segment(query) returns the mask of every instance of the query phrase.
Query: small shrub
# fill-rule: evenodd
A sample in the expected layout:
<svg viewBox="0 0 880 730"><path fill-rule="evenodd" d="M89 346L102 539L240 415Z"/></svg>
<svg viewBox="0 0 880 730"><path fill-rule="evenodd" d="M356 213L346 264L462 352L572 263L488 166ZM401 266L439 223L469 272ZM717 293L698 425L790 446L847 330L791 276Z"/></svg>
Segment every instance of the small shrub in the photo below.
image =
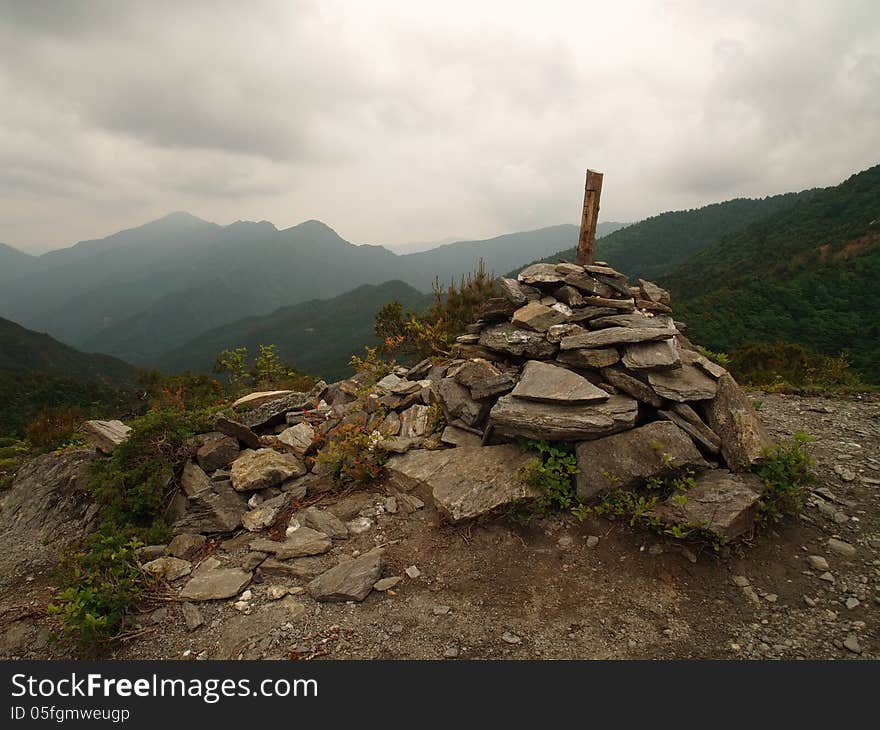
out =
<svg viewBox="0 0 880 730"><path fill-rule="evenodd" d="M701 346L698 346L698 352L709 360L725 368L730 368L730 357L728 354L721 352L715 352Z"/></svg>
<svg viewBox="0 0 880 730"><path fill-rule="evenodd" d="M587 513L577 497L573 476L578 473L577 460L570 446L563 444L552 444L545 441L523 441L520 448L537 452L540 456L524 467L521 474L527 483L540 493L536 499L525 500L512 506L508 512L508 516L517 523L526 524L536 517L542 517L557 512L569 512L582 521Z"/></svg>
<svg viewBox="0 0 880 730"><path fill-rule="evenodd" d="M730 352L729 368L741 384L771 391L813 393L862 390L868 388L857 373L851 369L847 357L842 353L832 356L812 352L800 345L778 341L774 343L747 343Z"/></svg>
<svg viewBox="0 0 880 730"><path fill-rule="evenodd" d="M805 432L800 431L794 434L791 440L764 451L763 457L755 466L754 471L764 483L764 489L758 504L757 522L759 526L779 522L786 516L798 514L803 507L805 493L814 478L810 470L814 462L808 451L808 444L812 441Z"/></svg>
<svg viewBox="0 0 880 730"><path fill-rule="evenodd" d="M61 446L71 438L85 419L85 415L81 408L74 406L67 406L54 409L47 409L40 412L25 428L25 436L31 444L38 448L51 450Z"/></svg>
<svg viewBox="0 0 880 730"><path fill-rule="evenodd" d="M58 568L63 587L48 607L49 614L58 617L62 626L60 638L68 640L89 651L97 651L117 635L127 614L150 587L150 578L141 570L137 557L137 551L143 544L135 539L99 532L87 541L82 550L66 558Z"/></svg>
<svg viewBox="0 0 880 730"><path fill-rule="evenodd" d="M335 429L326 445L317 455L317 462L329 466L334 483L340 488L374 482L382 476L384 463L388 460L387 453L378 446L382 435L377 431L367 432L363 425L353 423L342 425Z"/></svg>

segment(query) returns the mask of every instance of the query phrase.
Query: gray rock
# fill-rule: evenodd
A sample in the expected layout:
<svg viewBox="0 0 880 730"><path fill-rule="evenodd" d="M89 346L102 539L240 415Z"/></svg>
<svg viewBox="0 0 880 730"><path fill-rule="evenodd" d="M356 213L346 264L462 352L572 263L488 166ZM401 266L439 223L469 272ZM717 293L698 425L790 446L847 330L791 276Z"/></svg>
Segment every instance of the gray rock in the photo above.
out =
<svg viewBox="0 0 880 730"><path fill-rule="evenodd" d="M466 447L437 451L418 451L390 459L386 466L390 483L405 491L420 489L431 494L438 511L453 523L485 514L504 504L536 496L536 492L524 480L519 470L533 460L533 456L525 454L512 444L483 447Z"/></svg>
<svg viewBox="0 0 880 730"><path fill-rule="evenodd" d="M618 488L627 489L639 486L650 477L665 475L680 467L703 467L708 466L687 434L672 423L663 421L651 423L632 430L579 444L576 449L579 472L576 476L577 494L584 501Z"/></svg>
<svg viewBox="0 0 880 730"><path fill-rule="evenodd" d="M187 629L187 630L191 632L197 629L204 624L204 619L201 612L197 606L189 602L184 602L182 605L182 612Z"/></svg>
<svg viewBox="0 0 880 730"><path fill-rule="evenodd" d="M114 451L116 447L128 438L131 428L117 420L104 421L100 420L90 420L83 423L81 427L82 432L90 443L103 453L110 454Z"/></svg>
<svg viewBox="0 0 880 730"><path fill-rule="evenodd" d="M572 272L565 275L564 281L566 285L572 287L585 294L598 297L612 297L615 293L615 289L596 279L584 272Z"/></svg>
<svg viewBox="0 0 880 730"><path fill-rule="evenodd" d="M200 490L191 497L183 501L179 515L172 526L174 534L191 533L202 533L206 534L231 532L241 526L241 515L246 509L246 500L233 489L230 480L211 482L210 488Z"/></svg>
<svg viewBox="0 0 880 730"><path fill-rule="evenodd" d="M224 467L233 462L238 456L240 451L237 439L224 434L218 434L206 439L197 451L196 456L200 467L208 473Z"/></svg>
<svg viewBox="0 0 880 730"><path fill-rule="evenodd" d="M212 489L214 484L201 467L192 462L187 461L184 466L181 476L181 487L185 495L189 498L194 498L201 492Z"/></svg>
<svg viewBox="0 0 880 730"><path fill-rule="evenodd" d="M164 556L145 563L142 567L144 571L158 578L161 578L171 582L190 574L192 565L189 561L173 557Z"/></svg>
<svg viewBox="0 0 880 730"><path fill-rule="evenodd" d="M314 506L311 506L297 513L297 517L301 522L305 526L328 536L332 539L344 539L348 537L348 530L345 525L345 523L329 511L321 510Z"/></svg>
<svg viewBox="0 0 880 730"><path fill-rule="evenodd" d="M716 396L705 405L706 424L721 438L721 452L729 468L735 471L746 471L760 458L765 448L771 448L773 444L757 416L750 402L731 376L725 373L717 382Z"/></svg>
<svg viewBox="0 0 880 730"><path fill-rule="evenodd" d="M711 361L701 354L692 350L683 347L681 341L682 337L679 334L678 338L680 347L680 355L683 363L696 366L716 381L728 372L723 367Z"/></svg>
<svg viewBox="0 0 880 730"><path fill-rule="evenodd" d="M512 397L541 402L571 404L586 404L606 401L610 397L606 392L598 388L583 377L565 368L538 361L529 361L525 365L519 382L511 393Z"/></svg>
<svg viewBox="0 0 880 730"><path fill-rule="evenodd" d="M694 366L684 364L682 367L668 371L652 371L648 373L648 381L655 392L659 395L672 401L681 402L713 399L718 389L716 381Z"/></svg>
<svg viewBox="0 0 880 730"><path fill-rule="evenodd" d="M521 284L517 280L502 277L498 281L502 292L509 302L516 306L522 306L529 300Z"/></svg>
<svg viewBox="0 0 880 730"><path fill-rule="evenodd" d="M863 650L858 639L855 635L850 635L844 640L843 645L847 650L856 654L861 654Z"/></svg>
<svg viewBox="0 0 880 730"><path fill-rule="evenodd" d="M670 410L658 410L658 416L674 423L688 433L695 442L711 453L716 454L720 452L721 440L702 420L692 408L686 404L676 402Z"/></svg>
<svg viewBox="0 0 880 730"><path fill-rule="evenodd" d="M365 554L340 564L321 574L308 584L307 589L314 600L321 602L363 601L369 593L381 574L383 559L383 550L375 549Z"/></svg>
<svg viewBox="0 0 880 730"><path fill-rule="evenodd" d="M557 344L561 342L564 338L587 331L581 326L577 324L556 324L547 329L546 336L549 342Z"/></svg>
<svg viewBox="0 0 880 730"><path fill-rule="evenodd" d="M329 386L321 380L308 393L298 392L292 392L239 415L240 422L251 429L267 427L284 423L286 414L292 411L305 410L316 405L325 394Z"/></svg>
<svg viewBox="0 0 880 730"><path fill-rule="evenodd" d="M507 395L500 398L490 413L490 422L496 433L507 436L563 441L586 440L632 428L638 415L638 404L634 399L624 396L612 396L604 402L576 406L533 402Z"/></svg>
<svg viewBox="0 0 880 730"><path fill-rule="evenodd" d="M542 334L521 329L509 323L504 323L489 328L483 331L480 336L480 344L490 350L502 352L519 357L526 357L536 359L548 359L554 356L557 349L557 345L548 341Z"/></svg>
<svg viewBox="0 0 880 730"><path fill-rule="evenodd" d="M567 318L565 314L538 302L530 302L513 313L512 323L522 328L536 332L546 332L549 327L563 323Z"/></svg>
<svg viewBox="0 0 880 730"><path fill-rule="evenodd" d="M663 399L655 392L651 386L629 374L613 368L605 368L600 371L604 380L619 390L635 398L639 401L648 404L655 408L660 408L663 404Z"/></svg>
<svg viewBox="0 0 880 730"><path fill-rule="evenodd" d="M827 547L833 552L847 559L854 559L857 553L857 551L855 547L849 543L836 538L830 538L827 542Z"/></svg>
<svg viewBox="0 0 880 730"><path fill-rule="evenodd" d="M273 391L265 391L253 392L239 398L232 403L232 408L243 408L252 409L264 404L277 400L285 396L293 394L295 391L287 390L277 390Z"/></svg>
<svg viewBox="0 0 880 730"><path fill-rule="evenodd" d="M640 312L633 312L625 314L620 313L593 319L589 322L589 326L593 329L600 329L612 327L625 327L639 329L649 328L662 330L669 329L674 329L674 322L670 317L656 316L649 316Z"/></svg>
<svg viewBox="0 0 880 730"><path fill-rule="evenodd" d="M314 444L316 436L316 432L310 423L301 422L293 426L287 428L278 435L278 440L300 459L304 458L312 448Z"/></svg>
<svg viewBox="0 0 880 730"><path fill-rule="evenodd" d="M199 602L203 601L225 599L235 596L247 586L251 579L251 573L238 568L228 568L216 567L212 566L203 570L199 569L187 583L180 593L180 597L186 600Z"/></svg>
<svg viewBox="0 0 880 730"><path fill-rule="evenodd" d="M383 592L392 589L401 582L403 576L392 576L378 580L373 586L374 590Z"/></svg>
<svg viewBox="0 0 880 730"><path fill-rule="evenodd" d="M668 305L671 300L669 292L650 281L639 278L638 281L642 298L646 299L652 302Z"/></svg>
<svg viewBox="0 0 880 730"><path fill-rule="evenodd" d="M220 415L215 421L215 428L225 434L236 439L249 449L259 449L261 446L261 442L258 436L249 427L242 423L226 416Z"/></svg>
<svg viewBox="0 0 880 730"><path fill-rule="evenodd" d="M561 285L564 280L563 275L556 271L556 265L547 263L538 263L527 267L520 272L517 278L519 282L531 285Z"/></svg>
<svg viewBox="0 0 880 730"><path fill-rule="evenodd" d="M556 360L561 363L577 368L586 369L599 369L608 367L617 363L620 359L620 354L616 348L600 348L596 349L579 349L563 351L558 354Z"/></svg>
<svg viewBox="0 0 880 730"><path fill-rule="evenodd" d="M604 348L616 345L643 342L650 342L673 338L676 333L675 328L643 327L639 328L621 327L610 327L571 336L563 339L560 344L561 350Z"/></svg>
<svg viewBox="0 0 880 730"><path fill-rule="evenodd" d="M261 538L252 542L250 548L254 550L274 554L280 560L323 554L330 550L333 544L328 534L306 527L302 526L292 532L282 541L277 541Z"/></svg>
<svg viewBox="0 0 880 730"><path fill-rule="evenodd" d="M678 368L682 365L678 350L675 345L673 340L665 340L657 342L638 343L628 345L624 348L623 365L630 370L666 370Z"/></svg>
<svg viewBox="0 0 880 730"><path fill-rule="evenodd" d="M426 437L430 431L430 425L429 421L430 409L427 405L415 404L400 414L400 429L399 434L401 438L410 439Z"/></svg>
<svg viewBox="0 0 880 730"><path fill-rule="evenodd" d="M175 536L168 545L167 550L168 554L177 558L187 560L191 560L204 546L206 542L205 536L200 534L182 533Z"/></svg>
<svg viewBox="0 0 880 730"><path fill-rule="evenodd" d="M278 485L285 481L294 477L302 476L307 473L306 467L294 456L290 454L282 454L269 448L265 448L254 451L246 449L232 465L231 472L231 477L233 488L240 492L259 490Z"/></svg>
<svg viewBox="0 0 880 730"><path fill-rule="evenodd" d="M586 547L591 548L596 547L600 541L600 537L591 535L587 537L586 543Z"/></svg>
<svg viewBox="0 0 880 730"><path fill-rule="evenodd" d="M695 485L688 490L683 497L672 496L654 510L654 515L667 524L682 524L701 527L730 540L751 531L754 525L758 501L763 487L761 480L755 474L735 474L722 469L712 469L704 472L697 477Z"/></svg>
<svg viewBox="0 0 880 730"><path fill-rule="evenodd" d="M829 570L829 565L827 560L823 556L815 555L807 555L807 561L812 569L822 571L824 572Z"/></svg>
<svg viewBox="0 0 880 730"><path fill-rule="evenodd" d="M259 506L247 511L242 514L242 524L245 529L251 532L258 532L271 526L275 520L278 514L288 500L288 494L283 494L262 502Z"/></svg>
<svg viewBox="0 0 880 730"><path fill-rule="evenodd" d="M458 447L465 446L480 446L482 442L481 436L467 430L451 425L447 425L444 429L441 435L441 442L445 444Z"/></svg>
<svg viewBox="0 0 880 730"><path fill-rule="evenodd" d="M436 395L447 421L451 421L455 419L460 419L469 426L476 426L484 421L492 404L474 400L467 389L453 378L449 377L438 381L434 386Z"/></svg>
<svg viewBox="0 0 880 730"><path fill-rule="evenodd" d="M554 291L554 297L559 301L564 303L570 307L580 307L583 303L583 294L576 288L567 284Z"/></svg>
<svg viewBox="0 0 880 730"><path fill-rule="evenodd" d="M467 388L473 400L482 400L497 396L510 391L515 384L515 380L508 374L503 372L484 359L476 359L465 363L455 370L453 377L455 381Z"/></svg>

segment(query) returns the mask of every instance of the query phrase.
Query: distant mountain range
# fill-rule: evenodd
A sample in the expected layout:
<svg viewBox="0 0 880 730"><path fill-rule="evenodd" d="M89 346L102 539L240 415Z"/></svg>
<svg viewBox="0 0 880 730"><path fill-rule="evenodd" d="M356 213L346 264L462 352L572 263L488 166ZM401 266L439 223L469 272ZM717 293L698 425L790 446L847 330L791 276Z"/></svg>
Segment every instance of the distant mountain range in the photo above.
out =
<svg viewBox="0 0 880 730"><path fill-rule="evenodd" d="M82 350L106 352L136 364L150 364L206 331L248 317L318 298L332 298L363 285L398 280L427 293L436 276L443 283L474 269L481 257L488 269L501 273L530 259L546 255L577 240L577 226L564 225L495 237L484 241L462 241L415 254L397 255L380 246L359 246L348 243L322 222L309 221L280 232L269 222L241 222L223 227L184 213L175 213L153 223L33 258L6 248L1 254L15 263L19 274L8 278L0 289L0 314L33 329L43 331Z"/></svg>

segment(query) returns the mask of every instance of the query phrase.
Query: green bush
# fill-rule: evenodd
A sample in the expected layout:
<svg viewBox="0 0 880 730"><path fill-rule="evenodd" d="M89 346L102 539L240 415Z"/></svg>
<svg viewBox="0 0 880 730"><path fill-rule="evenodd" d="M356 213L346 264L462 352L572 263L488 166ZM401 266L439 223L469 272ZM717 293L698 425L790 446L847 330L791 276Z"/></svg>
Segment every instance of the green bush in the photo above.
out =
<svg viewBox="0 0 880 730"><path fill-rule="evenodd" d="M361 485L376 481L383 475L388 454L378 446L380 436L378 430L368 433L362 424L351 423L338 426L332 433L326 446L318 452L317 463L328 466L335 485L340 488L356 485Z"/></svg>
<svg viewBox="0 0 880 730"><path fill-rule="evenodd" d="M764 449L763 458L754 466L754 471L764 483L764 489L758 504L757 522L760 526L781 521L784 517L797 514L802 510L806 491L814 479L811 469L814 462L809 453L808 446L812 439L803 431L796 432L790 441L782 443L771 449Z"/></svg>
<svg viewBox="0 0 880 730"><path fill-rule="evenodd" d="M815 353L798 344L778 341L774 343L747 343L733 350L730 354L729 368L740 383L773 391L820 392L841 390L849 391L869 388L851 368L845 354L832 356Z"/></svg>
<svg viewBox="0 0 880 730"><path fill-rule="evenodd" d="M527 464L521 471L521 475L530 486L537 490L538 494L536 498L522 501L511 506L507 513L509 518L521 524L528 524L533 518L546 516L556 512L570 512L582 520L586 513L577 496L573 476L578 473L577 460L571 446L567 444L524 440L519 445L524 450L537 452L539 457Z"/></svg>
<svg viewBox="0 0 880 730"><path fill-rule="evenodd" d="M61 638L73 642L83 649L93 653L116 636L132 607L148 590L151 579L141 570L137 557L137 550L143 545L138 540L100 532L89 539L80 551L66 558L59 567L59 575L63 587L48 607L49 614L59 618L61 626Z"/></svg>

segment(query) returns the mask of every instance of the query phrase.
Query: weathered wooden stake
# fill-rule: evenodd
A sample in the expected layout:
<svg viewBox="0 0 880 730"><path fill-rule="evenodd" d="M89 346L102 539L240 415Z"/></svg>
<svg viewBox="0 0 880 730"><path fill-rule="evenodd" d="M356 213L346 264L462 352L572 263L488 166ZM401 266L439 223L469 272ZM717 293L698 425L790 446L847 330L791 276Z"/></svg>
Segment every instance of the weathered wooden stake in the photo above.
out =
<svg viewBox="0 0 880 730"><path fill-rule="evenodd" d="M603 177L603 173L598 172L588 169L586 175L585 191L576 262L580 265L593 265L595 252L595 241Z"/></svg>

